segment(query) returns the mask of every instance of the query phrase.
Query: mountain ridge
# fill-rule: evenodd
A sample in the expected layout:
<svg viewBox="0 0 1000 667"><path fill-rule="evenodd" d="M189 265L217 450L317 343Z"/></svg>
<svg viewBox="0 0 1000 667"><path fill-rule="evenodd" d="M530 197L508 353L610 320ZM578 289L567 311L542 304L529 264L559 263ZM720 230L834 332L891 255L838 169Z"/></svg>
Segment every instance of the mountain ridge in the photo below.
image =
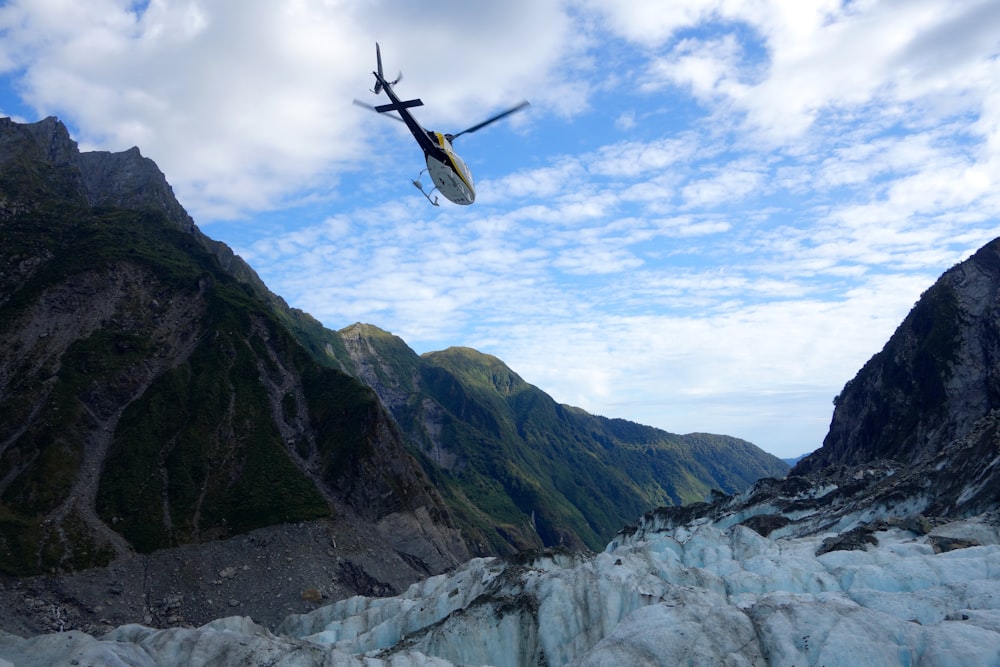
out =
<svg viewBox="0 0 1000 667"><path fill-rule="evenodd" d="M729 493L741 489L759 477L784 474L786 466L749 443L733 437L704 434L679 435L620 419L608 419L559 403L521 377L497 357L461 345L418 355L399 338L370 324L356 324L339 331L363 379L379 394L415 447L433 464L435 482L454 498L458 519L479 525L482 515L468 505L493 508L488 514L508 542L519 548L544 546L601 549L615 529L650 506L700 501L716 489Z"/></svg>

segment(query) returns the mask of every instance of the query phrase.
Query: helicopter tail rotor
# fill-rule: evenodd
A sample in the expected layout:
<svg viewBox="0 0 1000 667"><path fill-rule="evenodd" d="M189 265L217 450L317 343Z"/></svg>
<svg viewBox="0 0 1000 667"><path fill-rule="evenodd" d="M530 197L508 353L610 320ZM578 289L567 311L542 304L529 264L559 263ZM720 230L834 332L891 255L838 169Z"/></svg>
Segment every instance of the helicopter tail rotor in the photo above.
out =
<svg viewBox="0 0 1000 667"><path fill-rule="evenodd" d="M376 41L377 72L373 72L376 76L376 83L371 92L377 95L382 91L384 86L394 86L402 80L402 72L400 71L395 80L389 82L385 81L379 44Z"/></svg>

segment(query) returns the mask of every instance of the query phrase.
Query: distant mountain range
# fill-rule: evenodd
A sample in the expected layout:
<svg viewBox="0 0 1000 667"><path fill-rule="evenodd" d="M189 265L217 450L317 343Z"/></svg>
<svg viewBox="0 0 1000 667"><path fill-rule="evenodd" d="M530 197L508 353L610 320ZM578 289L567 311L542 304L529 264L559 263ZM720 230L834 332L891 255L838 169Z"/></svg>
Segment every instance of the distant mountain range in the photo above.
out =
<svg viewBox="0 0 1000 667"><path fill-rule="evenodd" d="M786 464L791 467L810 454L803 454L798 456L790 458L782 458L781 460Z"/></svg>
<svg viewBox="0 0 1000 667"><path fill-rule="evenodd" d="M784 465L748 442L726 436L703 434L678 435L619 419L602 418L559 403L518 376L499 359L468 348L454 348L417 356L401 339L370 325L357 324L340 331L359 376L376 391L425 461L425 468L447 499L461 525L487 537L493 550L555 545L600 549L629 516L640 516L644 508L703 500L714 488L728 493L745 487L760 477L785 474Z"/></svg>
<svg viewBox="0 0 1000 667"><path fill-rule="evenodd" d="M441 571L474 556L540 546L601 549L620 527L655 505L684 503L744 488L759 477L784 475L788 466L748 442L722 435L678 435L558 404L493 357L463 347L417 356L402 340L371 325L357 324L335 333L273 294L232 250L202 234L175 198L159 169L135 149L119 153L80 153L62 124L52 118L25 126L0 118L0 499L0 571L14 575L68 571L107 563L119 556L224 538L269 525L335 516L369 526L419 574Z"/></svg>

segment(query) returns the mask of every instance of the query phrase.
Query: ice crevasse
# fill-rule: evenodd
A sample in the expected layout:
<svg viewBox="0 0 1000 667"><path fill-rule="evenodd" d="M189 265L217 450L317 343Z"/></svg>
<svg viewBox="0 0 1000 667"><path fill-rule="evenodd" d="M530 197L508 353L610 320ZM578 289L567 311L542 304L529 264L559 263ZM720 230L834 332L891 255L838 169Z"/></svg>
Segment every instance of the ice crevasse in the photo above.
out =
<svg viewBox="0 0 1000 667"><path fill-rule="evenodd" d="M0 637L0 659L13 664L152 665L254 664L318 666L351 665L639 665L1000 665L1000 533L991 521L974 519L950 524L951 533L973 546L937 553L930 535L920 535L899 527L883 526L860 549L823 551L826 533L803 537L765 537L744 525L700 519L671 528L650 527L618 538L603 554L583 555L549 551L470 561L455 571L414 584L403 595L386 598L350 598L286 620L272 632L243 617L224 618L198 628L153 629L135 625L123 626L98 639L77 631L31 638Z"/></svg>

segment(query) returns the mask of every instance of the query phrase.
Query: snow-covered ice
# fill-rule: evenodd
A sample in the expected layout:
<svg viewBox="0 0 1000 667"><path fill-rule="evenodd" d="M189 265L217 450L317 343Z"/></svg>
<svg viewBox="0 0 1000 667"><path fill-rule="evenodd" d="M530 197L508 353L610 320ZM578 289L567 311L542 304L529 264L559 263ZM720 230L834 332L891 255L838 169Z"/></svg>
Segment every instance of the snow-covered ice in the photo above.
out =
<svg viewBox="0 0 1000 667"><path fill-rule="evenodd" d="M548 551L508 558L472 560L451 573L430 578L391 598L354 597L287 620L271 632L243 617L221 619L199 628L152 629L136 625L123 626L98 639L76 631L30 638L0 636L0 659L24 667L60 664L180 666L230 664L301 666L546 665L851 665L1000 665L1000 532L994 515L940 524L929 534L905 529L899 520L863 525L872 514L835 518L836 530L863 527L856 545L829 550L834 531L800 535L788 530L765 537L724 512L676 524L652 512L636 527L621 534L604 552L588 556ZM938 553L934 545L939 536L959 540L960 548ZM743 507L737 515L741 522L755 513Z"/></svg>

